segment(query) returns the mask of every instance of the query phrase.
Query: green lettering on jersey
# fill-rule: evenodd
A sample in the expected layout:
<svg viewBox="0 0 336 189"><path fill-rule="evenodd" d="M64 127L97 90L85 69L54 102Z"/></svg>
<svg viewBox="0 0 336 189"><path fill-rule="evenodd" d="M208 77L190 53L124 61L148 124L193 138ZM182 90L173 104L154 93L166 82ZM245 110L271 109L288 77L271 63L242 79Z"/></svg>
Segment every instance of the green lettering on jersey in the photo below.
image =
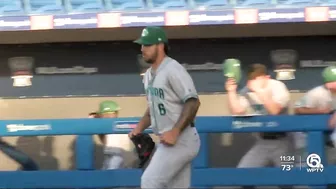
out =
<svg viewBox="0 0 336 189"><path fill-rule="evenodd" d="M149 95L157 97L159 98L163 100L164 100L165 96L164 94L164 90L160 88L157 88L150 86L147 89L147 94L151 94ZM167 114L166 109L163 103L158 103L157 106L158 110L160 115L163 116Z"/></svg>
<svg viewBox="0 0 336 189"><path fill-rule="evenodd" d="M158 91L159 89L159 98L164 99L165 98L163 89L159 88Z"/></svg>
<svg viewBox="0 0 336 189"><path fill-rule="evenodd" d="M164 100L165 97L163 89L159 88L152 87L148 87L147 92L148 93L153 96L159 97L159 98Z"/></svg>
<svg viewBox="0 0 336 189"><path fill-rule="evenodd" d="M147 94L151 94L149 95L154 96L159 98L163 100L164 100L164 93L163 89L159 88L154 88L156 87L149 86L147 89ZM158 105L157 103L157 107L160 115L162 116L166 115L167 112L165 107L163 103L159 103Z"/></svg>

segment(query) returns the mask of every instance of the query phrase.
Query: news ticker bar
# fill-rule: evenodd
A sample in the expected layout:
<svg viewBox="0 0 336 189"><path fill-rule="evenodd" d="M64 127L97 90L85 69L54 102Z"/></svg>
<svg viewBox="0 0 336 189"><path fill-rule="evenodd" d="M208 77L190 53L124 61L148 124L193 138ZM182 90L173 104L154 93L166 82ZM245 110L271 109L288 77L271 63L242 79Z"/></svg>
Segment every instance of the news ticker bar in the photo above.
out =
<svg viewBox="0 0 336 189"><path fill-rule="evenodd" d="M59 29L97 28L135 27L149 26L153 25L158 26L172 26L195 25L212 25L235 24L275 23L298 22L315 22L332 21L336 20L336 7L307 7L303 8L249 9L221 10L211 11L207 10L201 11L177 11L155 12L139 12L133 13L129 12L115 13L86 13L78 14L56 15L13 16L0 16L0 31L40 30Z"/></svg>

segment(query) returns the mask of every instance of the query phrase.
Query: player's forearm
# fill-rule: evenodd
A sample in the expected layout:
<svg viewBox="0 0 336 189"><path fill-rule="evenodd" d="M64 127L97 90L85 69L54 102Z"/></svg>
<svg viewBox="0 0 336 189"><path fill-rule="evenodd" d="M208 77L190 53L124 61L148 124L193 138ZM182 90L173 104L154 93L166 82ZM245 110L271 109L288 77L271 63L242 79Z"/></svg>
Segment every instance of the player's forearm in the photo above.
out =
<svg viewBox="0 0 336 189"><path fill-rule="evenodd" d="M231 114L235 114L240 115L245 113L245 109L243 109L240 105L239 99L238 98L238 94L235 92L229 92L228 95L228 103Z"/></svg>
<svg viewBox="0 0 336 189"><path fill-rule="evenodd" d="M197 113L200 106L200 102L199 99L193 98L189 98L185 103L181 114L179 119L175 125L174 129L175 128L177 129L181 132L193 122L195 118Z"/></svg>
<svg viewBox="0 0 336 189"><path fill-rule="evenodd" d="M138 123L137 127L141 132L148 128L151 125L150 114L149 108L148 107L144 115L139 122L139 125Z"/></svg>
<svg viewBox="0 0 336 189"><path fill-rule="evenodd" d="M295 114L324 114L325 112L324 113L322 109L314 108L310 108L302 107L300 108L295 108L294 110Z"/></svg>

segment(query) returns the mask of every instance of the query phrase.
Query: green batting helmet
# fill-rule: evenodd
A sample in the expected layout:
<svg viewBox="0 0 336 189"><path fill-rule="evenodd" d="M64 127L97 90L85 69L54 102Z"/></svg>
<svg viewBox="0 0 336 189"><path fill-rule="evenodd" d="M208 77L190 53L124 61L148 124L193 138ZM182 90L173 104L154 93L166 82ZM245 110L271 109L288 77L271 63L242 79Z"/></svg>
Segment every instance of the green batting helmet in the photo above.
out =
<svg viewBox="0 0 336 189"><path fill-rule="evenodd" d="M168 43L168 40L164 30L162 29L164 28L153 26L149 26L145 28L142 31L141 37L134 41L136 43L142 45L153 45L161 43Z"/></svg>
<svg viewBox="0 0 336 189"><path fill-rule="evenodd" d="M330 66L326 68L325 68L322 73L322 76L325 83L334 82L336 82L336 66Z"/></svg>
<svg viewBox="0 0 336 189"><path fill-rule="evenodd" d="M115 112L121 110L121 109L117 103L113 101L104 101L99 104L99 108L98 113L100 114L104 113Z"/></svg>
<svg viewBox="0 0 336 189"><path fill-rule="evenodd" d="M222 65L223 67L223 75L229 78L233 78L238 83L241 79L241 64L239 60L237 59L228 59L224 60L224 61Z"/></svg>

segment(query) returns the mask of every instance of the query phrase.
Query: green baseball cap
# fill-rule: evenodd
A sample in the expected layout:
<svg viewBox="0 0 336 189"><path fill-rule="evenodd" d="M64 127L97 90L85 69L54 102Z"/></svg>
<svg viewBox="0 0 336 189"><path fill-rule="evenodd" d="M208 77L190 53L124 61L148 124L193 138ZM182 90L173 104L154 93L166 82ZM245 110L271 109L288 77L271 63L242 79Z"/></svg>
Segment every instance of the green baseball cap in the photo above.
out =
<svg viewBox="0 0 336 189"><path fill-rule="evenodd" d="M99 104L99 108L98 113L100 114L104 113L115 112L121 110L121 109L117 103L113 101L104 101Z"/></svg>
<svg viewBox="0 0 336 189"><path fill-rule="evenodd" d="M238 83L241 79L241 64L239 60L237 59L228 59L224 60L224 61L222 65L223 67L223 75L229 78L233 78Z"/></svg>
<svg viewBox="0 0 336 189"><path fill-rule="evenodd" d="M162 43L168 43L168 39L167 38L164 30L160 27L153 26L149 26L145 28L142 31L141 37L134 41L136 43L142 45L152 45Z"/></svg>
<svg viewBox="0 0 336 189"><path fill-rule="evenodd" d="M322 73L322 76L325 83L334 82L336 82L336 66L330 66L326 68L325 68Z"/></svg>

